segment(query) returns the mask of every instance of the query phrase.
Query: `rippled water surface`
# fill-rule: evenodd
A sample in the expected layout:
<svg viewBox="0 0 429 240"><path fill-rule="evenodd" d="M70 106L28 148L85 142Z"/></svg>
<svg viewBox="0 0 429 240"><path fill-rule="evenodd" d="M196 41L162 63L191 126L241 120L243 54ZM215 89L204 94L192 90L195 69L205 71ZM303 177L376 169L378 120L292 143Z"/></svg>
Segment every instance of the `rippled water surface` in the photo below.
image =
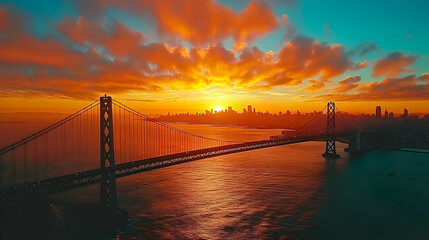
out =
<svg viewBox="0 0 429 240"><path fill-rule="evenodd" d="M323 142L308 142L303 143L240 153L187 163L118 179L118 194L120 207L126 210L135 223L117 236L118 239L315 239L429 239L429 154L394 151L375 151L362 156L351 158L344 151L346 145L337 143L338 152L342 157L337 160L327 160L321 156L325 146ZM270 135L279 134L279 130L249 129L223 127L204 125L193 125L177 124L179 128L209 137L233 140L253 140L266 138ZM78 201L93 203L98 201L98 184L59 195L59 197L74 198ZM396 176L387 176L391 172Z"/></svg>

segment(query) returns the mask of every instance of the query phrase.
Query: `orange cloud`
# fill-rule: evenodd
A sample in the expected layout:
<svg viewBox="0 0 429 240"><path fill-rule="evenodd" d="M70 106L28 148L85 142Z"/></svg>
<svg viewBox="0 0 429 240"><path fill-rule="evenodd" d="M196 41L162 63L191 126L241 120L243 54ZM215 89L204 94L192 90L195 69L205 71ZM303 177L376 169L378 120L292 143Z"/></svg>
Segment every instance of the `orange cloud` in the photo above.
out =
<svg viewBox="0 0 429 240"><path fill-rule="evenodd" d="M389 101L395 101L402 100L406 101L413 100L429 100L429 73L425 73L420 76L410 75L403 77L391 77L378 81L362 84L356 87L358 93L352 94L340 93L336 93L313 97L315 99L329 99L339 101L376 101L380 100ZM350 80L349 82L354 82Z"/></svg>
<svg viewBox="0 0 429 240"><path fill-rule="evenodd" d="M68 67L81 64L83 60L80 55L68 49L61 43L51 38L47 38L46 40L39 40L28 34L22 34L17 36L11 41L0 41L0 62L4 64L29 64L60 67Z"/></svg>
<svg viewBox="0 0 429 240"><path fill-rule="evenodd" d="M107 0L105 1L94 0L90 1L79 1L78 5L85 16L102 12L109 6L113 6L135 14L143 18L149 16L151 16L157 25L159 35L168 38L179 38L196 45L207 44L214 44L232 37L238 43L251 41L268 33L278 28L279 22L267 3L260 1L252 0L242 12L236 12L227 6L218 3L213 0L167 0L159 1L155 0L125 1Z"/></svg>
<svg viewBox="0 0 429 240"><path fill-rule="evenodd" d="M337 44L333 45L329 45L326 43L322 43L315 41L311 38L299 36L294 38L291 42L287 43L279 52L279 58L278 67L282 75L286 78L298 80L315 76L321 73L321 78L326 80L340 75L353 67L353 62L349 59L347 57L342 46Z"/></svg>
<svg viewBox="0 0 429 240"><path fill-rule="evenodd" d="M116 21L110 26L102 27L96 22L90 22L83 17L79 17L76 22L72 19L68 18L63 19L57 26L58 30L78 44L83 44L87 42L97 46L103 46L111 53L116 56L125 56L133 51L138 45L144 41L144 37L140 32L132 30L125 25L118 21Z"/></svg>
<svg viewBox="0 0 429 240"><path fill-rule="evenodd" d="M165 43L147 43L141 33L132 29L120 22L115 22L110 25L102 25L81 16L77 21L66 17L55 26L63 38L48 37L40 39L29 33L24 26L25 18L3 7L0 7L0 79L0 95L5 96L29 96L33 95L56 96L71 98L92 98L103 93L150 92L156 91L202 89L210 87L219 87L251 90L256 89L269 89L276 86L298 86L307 78L310 85L300 89L311 92L320 91L330 79L341 75L348 71L353 71L366 67L368 62L354 63L348 58L348 54L340 44L331 45L318 42L311 38L296 35L277 52L265 52L256 47L237 42L235 48L227 49L220 43L203 47L198 45L189 47L179 46L170 46ZM410 75L404 78L394 77L386 78L381 81L360 84L360 76L348 77L340 81L332 94L314 97L316 98L358 101L363 99L368 100L414 100L429 99L429 73L420 76ZM415 56L405 57L400 53L393 53L375 63L374 70L378 74L394 75L409 70L404 67L414 62ZM253 12L260 3L250 2L248 11ZM241 14L235 13L238 17L247 14L245 9ZM99 47L106 50L107 56L103 51L99 52ZM79 48L71 47L71 43L77 44ZM202 42L211 40L201 38ZM352 89L354 93L347 94Z"/></svg>
<svg viewBox="0 0 429 240"><path fill-rule="evenodd" d="M228 7L211 0L201 0L197 1L181 0L167 0L165 1L148 1L146 7L151 8L151 13L158 25L158 30L160 35L178 37L191 43L196 44L216 43L231 37L237 42L251 41L270 32L278 27L279 23L273 12L270 9L268 5L258 1L251 1L245 9L240 13L235 12Z"/></svg>
<svg viewBox="0 0 429 240"><path fill-rule="evenodd" d="M311 38L296 36L278 52L264 52L258 48L242 44L235 49L227 49L220 43L206 47L198 46L170 46L165 43L146 43L142 34L119 22L104 26L81 16L77 21L69 18L64 19L54 26L63 35L58 39L51 37L40 39L32 35L23 28L12 30L8 27L0 31L5 38L0 38L0 92L10 94L39 94L55 95L73 98L89 98L89 95L98 95L104 92L121 93L133 91L161 91L170 89L179 90L202 89L210 87L218 87L242 89L269 89L275 86L294 86L302 84L302 80L311 78L312 87L305 89L314 91L322 89L326 81L355 68L354 63L348 59L342 46L318 42ZM6 16L11 14L5 9Z"/></svg>
<svg viewBox="0 0 429 240"><path fill-rule="evenodd" d="M38 39L26 31L24 29L22 25L25 21L25 17L11 11L3 7L0 7L0 17L2 21L2 26L0 29L0 63L5 66L14 65L50 66L61 67L68 67L78 65L83 62L80 54L69 49L63 44L51 37L41 40Z"/></svg>
<svg viewBox="0 0 429 240"><path fill-rule="evenodd" d="M409 65L415 62L417 58L417 56L411 56L405 57L402 52L394 52L389 54L384 58L377 61L376 62L373 68L372 76L376 77L383 76L383 75L388 76L397 76L405 72L411 72L415 69L407 68L405 68Z"/></svg>
<svg viewBox="0 0 429 240"><path fill-rule="evenodd" d="M325 86L325 83L322 81L311 79L307 81L311 84L310 85L306 87L301 89L302 90L306 91L313 92L317 91L321 89Z"/></svg>
<svg viewBox="0 0 429 240"><path fill-rule="evenodd" d="M339 82L337 88L336 86L335 92L346 92L351 90L354 89L359 86L358 83L359 81L360 83L361 77L359 76L349 76Z"/></svg>

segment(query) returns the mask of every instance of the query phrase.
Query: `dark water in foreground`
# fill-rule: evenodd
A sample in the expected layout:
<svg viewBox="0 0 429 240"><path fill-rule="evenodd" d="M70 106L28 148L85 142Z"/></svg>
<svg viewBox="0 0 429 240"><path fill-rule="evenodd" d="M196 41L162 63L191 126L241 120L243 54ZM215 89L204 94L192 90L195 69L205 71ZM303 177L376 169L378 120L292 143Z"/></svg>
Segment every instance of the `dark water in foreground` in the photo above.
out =
<svg viewBox="0 0 429 240"><path fill-rule="evenodd" d="M351 158L344 151L345 144L337 144L340 160L327 160L321 157L324 147L324 142L309 142L236 154L188 163L118 179L118 193L120 206L136 222L115 236L105 236L106 239L116 238L121 239L429 239L429 154L394 151L375 151L359 157ZM261 138L271 134L278 134L278 130L233 129L207 126L180 126L204 135L217 134L229 136L231 140L242 138L244 132L248 131L250 136L248 140ZM98 203L98 184L54 196L61 200L89 203ZM396 176L387 176L391 172Z"/></svg>

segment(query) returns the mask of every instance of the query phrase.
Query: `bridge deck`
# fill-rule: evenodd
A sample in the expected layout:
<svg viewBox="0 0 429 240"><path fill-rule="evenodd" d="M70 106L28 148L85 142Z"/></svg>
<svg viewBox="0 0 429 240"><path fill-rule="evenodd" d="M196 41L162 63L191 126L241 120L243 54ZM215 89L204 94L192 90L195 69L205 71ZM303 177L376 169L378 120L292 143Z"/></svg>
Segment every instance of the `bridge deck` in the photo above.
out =
<svg viewBox="0 0 429 240"><path fill-rule="evenodd" d="M188 162L208 158L224 155L248 151L265 148L323 139L323 136L311 136L307 137L292 137L280 139L254 141L228 145L178 153L174 154L151 158L139 160L121 164L115 166L115 172L117 178L123 177L138 173ZM56 193L81 187L100 182L101 178L101 172L99 168L87 171L58 177L11 187L1 190L1 200L12 200L27 197L36 197Z"/></svg>

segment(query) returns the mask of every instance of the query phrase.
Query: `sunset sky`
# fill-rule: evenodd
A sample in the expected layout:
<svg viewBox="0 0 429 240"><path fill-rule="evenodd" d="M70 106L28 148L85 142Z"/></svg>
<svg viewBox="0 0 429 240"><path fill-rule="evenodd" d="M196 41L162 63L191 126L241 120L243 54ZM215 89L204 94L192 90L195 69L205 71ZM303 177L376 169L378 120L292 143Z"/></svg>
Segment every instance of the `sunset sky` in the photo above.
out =
<svg viewBox="0 0 429 240"><path fill-rule="evenodd" d="M289 110L313 111L322 109L327 101L334 100L342 111L372 113L377 104L399 114L405 106L412 112L429 112L429 24L427 13L429 2L424 0L400 1L364 0L351 2L335 0L285 0L259 1L235 0L231 1L199 0L132 0L28 1L22 0L8 1L0 0L0 112L72 112L86 105L105 93L147 114L203 111L210 108L231 106L239 111L250 103L259 110L274 112Z"/></svg>

